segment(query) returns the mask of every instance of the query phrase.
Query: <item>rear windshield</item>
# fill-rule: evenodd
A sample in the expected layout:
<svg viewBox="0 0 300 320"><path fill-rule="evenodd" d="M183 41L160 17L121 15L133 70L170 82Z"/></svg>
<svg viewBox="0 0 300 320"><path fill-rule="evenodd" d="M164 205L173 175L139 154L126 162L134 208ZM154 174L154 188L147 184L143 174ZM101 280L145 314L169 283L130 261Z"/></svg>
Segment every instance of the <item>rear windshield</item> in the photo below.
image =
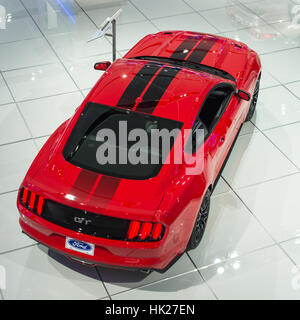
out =
<svg viewBox="0 0 300 320"><path fill-rule="evenodd" d="M176 128L178 133L182 126L181 122L176 121L137 112L90 102L88 102L72 131L63 151L64 158L71 163L79 167L99 173L117 177L132 179L145 179L153 177L157 175L166 159L166 151L162 152L161 143L153 145L151 145L151 133L152 129L156 129L160 130L165 129L171 131ZM130 140L124 132L129 133L132 131L137 132L143 131L143 138L147 137L146 143L142 143L146 139L141 139L135 135L130 136ZM176 139L176 134L170 141L170 151ZM137 157L143 160L138 163L136 161ZM132 129L143 129L139 131Z"/></svg>

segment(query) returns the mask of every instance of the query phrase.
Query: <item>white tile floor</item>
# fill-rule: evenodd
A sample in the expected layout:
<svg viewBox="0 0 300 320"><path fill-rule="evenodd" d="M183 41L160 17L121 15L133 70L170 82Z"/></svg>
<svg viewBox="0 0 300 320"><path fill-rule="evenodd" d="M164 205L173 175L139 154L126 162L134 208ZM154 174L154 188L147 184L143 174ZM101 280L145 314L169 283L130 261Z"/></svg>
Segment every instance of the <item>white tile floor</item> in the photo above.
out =
<svg viewBox="0 0 300 320"><path fill-rule="evenodd" d="M2 223L0 227L0 265L5 267L7 272L7 287L0 294L5 299L103 299L157 299L161 298L180 299L274 299L300 299L299 269L294 266L300 264L300 206L298 201L300 186L300 155L299 148L300 126L300 28L292 9L298 4L296 0L212 0L208 1L188 0L110 0L60 0L0 0L0 196ZM243 127L229 161L214 192L210 216L206 232L199 248L185 254L164 274L154 272L148 275L132 272L100 268L86 268L52 252L20 233L17 210L15 205L17 189L33 158L56 127L71 115L102 73L92 70L95 61L110 59L110 38L87 44L86 40L92 35L105 17L113 13L121 5L124 11L118 22L118 53L120 57L144 35L166 29L183 29L223 34L245 42L261 54L263 73L257 111L252 121Z"/></svg>

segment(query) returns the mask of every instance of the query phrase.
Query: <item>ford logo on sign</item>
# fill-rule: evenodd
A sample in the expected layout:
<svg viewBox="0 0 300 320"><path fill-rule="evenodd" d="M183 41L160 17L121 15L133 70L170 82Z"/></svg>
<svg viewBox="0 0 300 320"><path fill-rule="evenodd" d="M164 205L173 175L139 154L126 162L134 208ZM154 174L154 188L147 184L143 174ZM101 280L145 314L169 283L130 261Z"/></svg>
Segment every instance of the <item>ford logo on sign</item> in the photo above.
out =
<svg viewBox="0 0 300 320"><path fill-rule="evenodd" d="M88 244L77 240L71 239L68 240L69 245L77 249L83 250L84 251L88 251L92 249L92 247Z"/></svg>

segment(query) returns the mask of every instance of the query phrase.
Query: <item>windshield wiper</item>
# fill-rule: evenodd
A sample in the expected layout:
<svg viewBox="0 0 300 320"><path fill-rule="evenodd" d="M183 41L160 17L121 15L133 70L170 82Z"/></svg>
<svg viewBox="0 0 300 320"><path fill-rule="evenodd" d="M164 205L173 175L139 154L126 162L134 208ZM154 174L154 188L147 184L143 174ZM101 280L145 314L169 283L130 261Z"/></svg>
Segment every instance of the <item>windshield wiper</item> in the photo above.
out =
<svg viewBox="0 0 300 320"><path fill-rule="evenodd" d="M150 60L152 61L163 62L168 63L173 65L187 68L198 71L202 71L222 77L233 81L236 82L235 78L224 70L219 69L209 66L188 61L171 58L162 57L150 56L137 56L130 59Z"/></svg>

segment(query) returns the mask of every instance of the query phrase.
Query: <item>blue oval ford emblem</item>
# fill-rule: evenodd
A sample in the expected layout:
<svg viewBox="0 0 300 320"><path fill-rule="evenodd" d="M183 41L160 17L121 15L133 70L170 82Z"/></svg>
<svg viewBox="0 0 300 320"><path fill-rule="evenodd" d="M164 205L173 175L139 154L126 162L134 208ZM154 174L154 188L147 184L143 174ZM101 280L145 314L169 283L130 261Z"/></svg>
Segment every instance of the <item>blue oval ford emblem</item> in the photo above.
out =
<svg viewBox="0 0 300 320"><path fill-rule="evenodd" d="M69 239L68 242L69 245L77 249L83 250L84 251L88 251L92 249L92 247L88 244L77 240L71 239Z"/></svg>

